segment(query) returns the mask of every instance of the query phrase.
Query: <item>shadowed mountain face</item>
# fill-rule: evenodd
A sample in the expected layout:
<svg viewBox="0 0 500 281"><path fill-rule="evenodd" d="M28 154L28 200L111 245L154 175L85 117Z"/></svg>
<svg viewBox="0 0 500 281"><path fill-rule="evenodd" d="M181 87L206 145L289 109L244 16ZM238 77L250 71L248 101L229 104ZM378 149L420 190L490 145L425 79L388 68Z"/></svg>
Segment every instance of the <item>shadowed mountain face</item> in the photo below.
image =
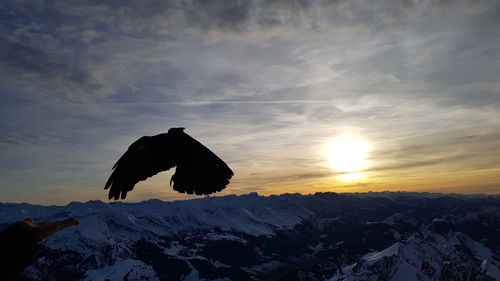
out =
<svg viewBox="0 0 500 281"><path fill-rule="evenodd" d="M340 195L333 193L318 193L314 195L288 194L266 197L256 195L230 196L171 202L152 200L139 203L104 203L97 201L70 204L66 206L37 206L25 204L0 204L0 229L21 218L32 217L36 220L54 220L71 216L80 217L80 226L64 230L47 240L35 263L24 272L25 280L445 280L500 280L500 197L471 197L463 196L447 197L431 193L377 193Z"/></svg>

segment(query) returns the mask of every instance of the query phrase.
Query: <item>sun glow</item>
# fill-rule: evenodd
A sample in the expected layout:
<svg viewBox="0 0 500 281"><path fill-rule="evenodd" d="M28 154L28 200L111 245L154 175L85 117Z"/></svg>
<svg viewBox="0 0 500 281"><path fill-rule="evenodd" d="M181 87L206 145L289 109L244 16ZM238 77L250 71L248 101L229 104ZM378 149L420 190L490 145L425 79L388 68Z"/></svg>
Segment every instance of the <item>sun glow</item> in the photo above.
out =
<svg viewBox="0 0 500 281"><path fill-rule="evenodd" d="M347 180L355 180L364 177L364 173L353 173L365 169L370 163L366 160L367 154L370 150L370 145L366 142L359 138L354 136L339 136L329 141L326 145L324 150L324 154L327 158L329 167L341 173L344 173L341 178Z"/></svg>

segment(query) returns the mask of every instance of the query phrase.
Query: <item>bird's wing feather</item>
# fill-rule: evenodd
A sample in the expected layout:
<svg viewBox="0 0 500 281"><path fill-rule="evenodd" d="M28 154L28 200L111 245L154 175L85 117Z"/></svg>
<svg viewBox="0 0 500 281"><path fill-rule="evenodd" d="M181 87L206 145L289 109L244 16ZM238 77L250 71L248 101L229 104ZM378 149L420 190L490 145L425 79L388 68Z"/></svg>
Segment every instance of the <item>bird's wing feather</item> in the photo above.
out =
<svg viewBox="0 0 500 281"><path fill-rule="evenodd" d="M173 187L177 192L200 195L203 194L207 195L221 190L225 188L234 174L227 164L211 151L195 139L182 132L177 135L178 140L176 141L181 148L182 154L177 164L176 171L171 179L171 184L173 181Z"/></svg>
<svg viewBox="0 0 500 281"><path fill-rule="evenodd" d="M116 201L120 196L123 200L126 196L128 191L131 191L138 182L146 179L162 171L168 170L176 165L174 156L170 155L168 149L171 149L171 139L166 133L152 137L143 137L133 143L112 168L114 169L106 184L104 189L110 188L108 196L109 199L114 198Z"/></svg>

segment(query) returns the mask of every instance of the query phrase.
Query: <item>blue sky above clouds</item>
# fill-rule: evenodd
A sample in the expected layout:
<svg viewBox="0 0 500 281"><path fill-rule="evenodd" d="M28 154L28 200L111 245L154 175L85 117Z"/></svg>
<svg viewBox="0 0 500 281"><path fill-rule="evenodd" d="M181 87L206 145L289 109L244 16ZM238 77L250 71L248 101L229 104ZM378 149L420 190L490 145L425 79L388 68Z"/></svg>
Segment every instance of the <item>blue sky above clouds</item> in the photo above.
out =
<svg viewBox="0 0 500 281"><path fill-rule="evenodd" d="M499 192L500 148L500 85L497 77L500 72L500 3L495 1L230 1L3 1L0 5L0 151L1 201L52 204L107 198L102 187L115 161L136 138L164 132L171 127L186 127L189 134L206 144L230 164L236 174L232 184L221 194L257 192L265 194L292 192L391 190L418 190L452 192ZM372 145L367 178L356 182L343 182L327 167L320 151L326 140L341 134L358 135ZM177 194L168 187L169 174L165 173L137 186L129 200L142 200L154 197L166 200L191 197Z"/></svg>

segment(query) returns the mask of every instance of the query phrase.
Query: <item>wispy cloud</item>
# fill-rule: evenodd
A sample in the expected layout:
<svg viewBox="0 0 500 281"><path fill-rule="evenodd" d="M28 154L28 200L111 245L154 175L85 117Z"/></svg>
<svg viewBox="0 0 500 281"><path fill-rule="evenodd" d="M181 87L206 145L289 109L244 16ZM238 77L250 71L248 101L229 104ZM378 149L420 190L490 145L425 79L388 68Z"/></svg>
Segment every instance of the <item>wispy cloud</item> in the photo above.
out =
<svg viewBox="0 0 500 281"><path fill-rule="evenodd" d="M0 143L11 144L21 144L23 143L19 140L12 137L0 137Z"/></svg>

